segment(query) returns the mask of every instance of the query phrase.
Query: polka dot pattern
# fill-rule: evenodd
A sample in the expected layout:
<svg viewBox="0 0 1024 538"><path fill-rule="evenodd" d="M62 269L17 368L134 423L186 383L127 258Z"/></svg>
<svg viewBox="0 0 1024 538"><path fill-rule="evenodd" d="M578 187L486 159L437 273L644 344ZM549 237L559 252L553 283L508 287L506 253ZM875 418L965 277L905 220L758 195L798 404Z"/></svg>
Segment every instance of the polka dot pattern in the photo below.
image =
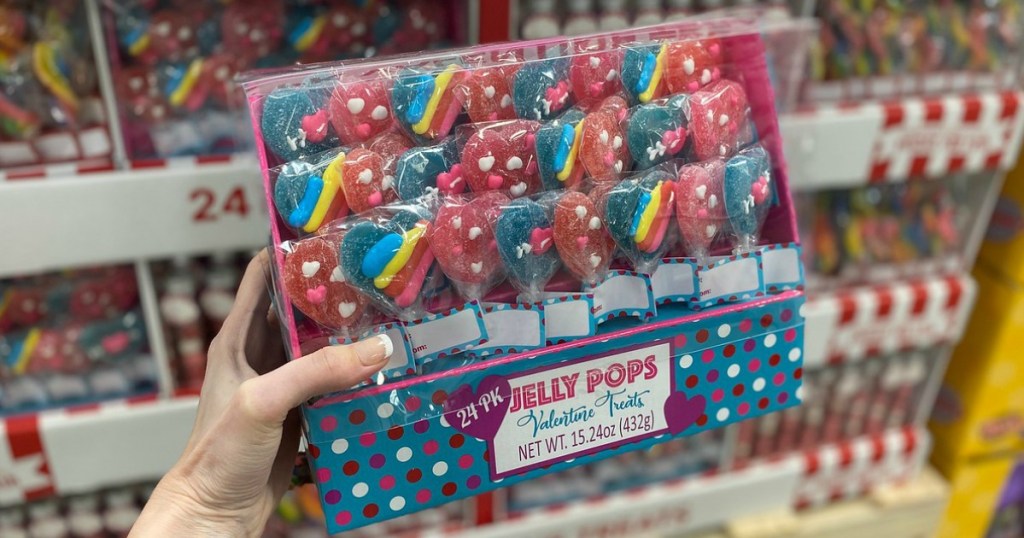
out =
<svg viewBox="0 0 1024 538"><path fill-rule="evenodd" d="M411 385L398 390L385 391L317 408L304 408L306 421L310 425L311 445L322 449L310 454L330 533L337 533L433 506L615 454L647 447L672 438L666 434L588 456L577 455L571 463L555 463L546 469L504 477L499 483L492 479L488 443L452 428L443 408L450 392L465 382L473 386L488 375L505 375L522 371L522 364L501 363L456 377ZM608 353L626 347L658 341L672 342L674 352L668 365L677 390L691 397L702 394L708 402L704 411L681 435L692 435L742 419L753 418L799 401L803 335L802 317L797 314L803 298L793 297L738 311L714 315L699 323L683 323L645 330L615 340L604 334L584 347L569 345L557 354L558 360L571 360ZM538 361L530 367L548 366Z"/></svg>

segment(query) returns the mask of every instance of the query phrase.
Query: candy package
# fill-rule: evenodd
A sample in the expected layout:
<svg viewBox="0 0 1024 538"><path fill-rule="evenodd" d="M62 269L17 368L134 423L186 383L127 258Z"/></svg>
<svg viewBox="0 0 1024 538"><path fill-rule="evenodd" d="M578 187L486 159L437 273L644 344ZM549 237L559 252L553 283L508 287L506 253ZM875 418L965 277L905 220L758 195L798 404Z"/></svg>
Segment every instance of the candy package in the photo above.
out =
<svg viewBox="0 0 1024 538"><path fill-rule="evenodd" d="M676 177L673 165L667 164L640 173L624 180L620 183L607 183L595 185L593 195L599 200L598 207L610 234L622 253L637 271L650 274L673 245L676 232L675 226L670 226L675 208Z"/></svg>

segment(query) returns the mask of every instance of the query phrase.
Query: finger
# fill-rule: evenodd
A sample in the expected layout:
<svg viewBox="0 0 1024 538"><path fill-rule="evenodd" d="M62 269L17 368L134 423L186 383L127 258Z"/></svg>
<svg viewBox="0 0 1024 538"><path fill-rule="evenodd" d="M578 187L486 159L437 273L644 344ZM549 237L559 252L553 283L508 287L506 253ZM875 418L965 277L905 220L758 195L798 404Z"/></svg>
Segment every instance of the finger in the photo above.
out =
<svg viewBox="0 0 1024 538"><path fill-rule="evenodd" d="M273 371L245 382L242 389L252 393L243 395L244 405L252 407L246 411L253 414L256 419L267 424L280 424L291 409L316 396L347 389L370 377L383 367L394 350L392 340L387 335L379 335L354 344L325 347L311 354L289 362Z"/></svg>
<svg viewBox="0 0 1024 538"><path fill-rule="evenodd" d="M270 272L270 253L268 249L263 249L252 259L246 269L237 291L234 304L223 325L221 332L225 334L236 334L243 338L247 335L254 318L263 321L271 303L271 299L268 287Z"/></svg>

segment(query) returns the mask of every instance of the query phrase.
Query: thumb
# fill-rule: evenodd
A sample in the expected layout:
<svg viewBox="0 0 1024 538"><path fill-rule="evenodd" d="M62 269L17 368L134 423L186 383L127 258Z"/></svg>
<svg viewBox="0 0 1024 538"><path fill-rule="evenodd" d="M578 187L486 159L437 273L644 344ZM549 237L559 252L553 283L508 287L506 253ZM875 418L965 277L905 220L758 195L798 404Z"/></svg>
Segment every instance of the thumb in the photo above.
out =
<svg viewBox="0 0 1024 538"><path fill-rule="evenodd" d="M394 350L393 341L386 335L382 334L350 345L327 346L303 357L291 361L270 372L244 382L240 390L243 404L248 412L261 422L275 424L283 422L289 411L313 397L347 389L369 378L384 366Z"/></svg>

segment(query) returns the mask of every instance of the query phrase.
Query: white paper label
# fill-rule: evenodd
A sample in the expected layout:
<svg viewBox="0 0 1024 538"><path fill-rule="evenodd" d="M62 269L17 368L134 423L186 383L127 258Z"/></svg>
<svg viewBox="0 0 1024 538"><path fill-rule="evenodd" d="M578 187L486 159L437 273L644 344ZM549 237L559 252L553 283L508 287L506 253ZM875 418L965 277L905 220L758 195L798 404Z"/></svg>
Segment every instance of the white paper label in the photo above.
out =
<svg viewBox="0 0 1024 538"><path fill-rule="evenodd" d="M473 308L466 309L415 324L407 324L406 329L412 343L414 355L421 360L449 350L454 347L460 347L469 344L476 344L479 340L486 339L486 334L483 329L484 325L477 316L477 310Z"/></svg>
<svg viewBox="0 0 1024 538"><path fill-rule="evenodd" d="M545 342L543 316L539 308L525 309L511 305L488 305L483 314L484 324L489 338L483 349L498 348L530 348L543 346Z"/></svg>
<svg viewBox="0 0 1024 538"><path fill-rule="evenodd" d="M764 272L765 286L791 284L799 282L801 270L800 266L799 251L794 248L780 248L762 250L762 264Z"/></svg>
<svg viewBox="0 0 1024 538"><path fill-rule="evenodd" d="M758 262L756 257L751 256L747 258L740 258L700 271L699 276L701 292L700 299L702 303L716 300L720 298L753 293L759 290L761 284L758 271Z"/></svg>
<svg viewBox="0 0 1024 538"><path fill-rule="evenodd" d="M0 143L0 165L7 166L21 165L34 163L39 159L29 143L23 142L8 142L6 143Z"/></svg>
<svg viewBox="0 0 1024 538"><path fill-rule="evenodd" d="M594 297L594 314L600 322L606 320L611 315L617 312L624 311L631 315L642 317L645 312L650 311L652 307L652 296L648 289L649 281L646 276L633 273L620 274L614 273L593 289Z"/></svg>
<svg viewBox="0 0 1024 538"><path fill-rule="evenodd" d="M382 332L390 338L394 347L394 351L386 365L382 370L395 375L404 375L407 369L415 368L415 362L407 343L406 336L400 326L396 325Z"/></svg>
<svg viewBox="0 0 1024 538"><path fill-rule="evenodd" d="M69 133L53 133L38 137L36 141L36 148L44 160L49 161L53 161L70 160L80 158L77 145L74 136Z"/></svg>
<svg viewBox="0 0 1024 538"><path fill-rule="evenodd" d="M680 297L691 296L695 294L695 271L692 263L682 262L680 263L663 263L659 265L656 271L651 277L654 297L658 300L668 297Z"/></svg>
<svg viewBox="0 0 1024 538"><path fill-rule="evenodd" d="M105 127L97 127L80 132L79 139L84 158L95 157L102 157L110 155L112 151L109 135Z"/></svg>
<svg viewBox="0 0 1024 538"><path fill-rule="evenodd" d="M579 338L594 335L595 326L591 309L593 304L592 296L584 296L579 299L560 300L556 298L544 302L545 316L545 336L549 341L563 339Z"/></svg>

